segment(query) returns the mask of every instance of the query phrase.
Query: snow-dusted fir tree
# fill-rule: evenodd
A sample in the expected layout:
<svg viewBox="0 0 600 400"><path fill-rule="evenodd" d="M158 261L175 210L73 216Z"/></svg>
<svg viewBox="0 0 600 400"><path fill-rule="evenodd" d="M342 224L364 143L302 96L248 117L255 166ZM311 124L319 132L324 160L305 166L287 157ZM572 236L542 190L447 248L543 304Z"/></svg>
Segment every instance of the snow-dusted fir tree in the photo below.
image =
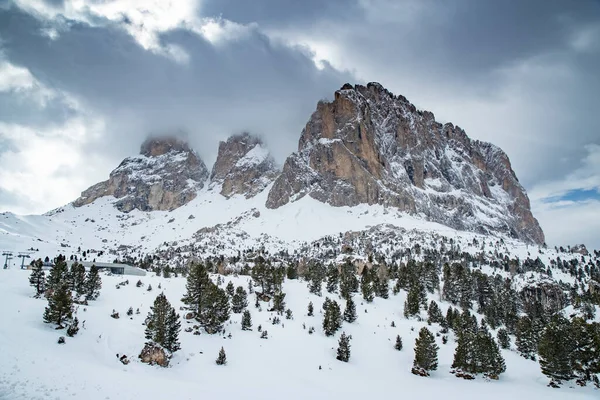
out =
<svg viewBox="0 0 600 400"><path fill-rule="evenodd" d="M337 292L337 290L339 282L339 274L337 266L332 263L328 266L327 270L326 281L326 289L329 293L333 293Z"/></svg>
<svg viewBox="0 0 600 400"><path fill-rule="evenodd" d="M55 285L52 293L48 299L48 305L46 308L43 316L44 322L56 324L60 329L64 328L63 323L71 321L73 310L73 302L71 296L71 291L66 281L61 284Z"/></svg>
<svg viewBox="0 0 600 400"><path fill-rule="evenodd" d="M242 330L251 330L252 324L251 316L250 311L246 309L243 313L241 323Z"/></svg>
<svg viewBox="0 0 600 400"><path fill-rule="evenodd" d="M350 341L353 337L351 335L347 335L343 331L339 340L337 352L337 359L344 362L348 362L350 357Z"/></svg>
<svg viewBox="0 0 600 400"><path fill-rule="evenodd" d="M172 353L180 349L180 344L178 339L181 326L178 316L174 307L171 306L164 293L160 293L156 298L146 320L145 338L161 346Z"/></svg>
<svg viewBox="0 0 600 400"><path fill-rule="evenodd" d="M232 297L233 296L235 292L235 288L233 282L231 281L229 281L225 289L228 295Z"/></svg>
<svg viewBox="0 0 600 400"><path fill-rule="evenodd" d="M356 306L351 296L347 299L343 317L344 321L351 323L357 320L357 316Z"/></svg>
<svg viewBox="0 0 600 400"><path fill-rule="evenodd" d="M573 378L574 377L571 353L573 349L573 341L570 334L570 325L568 320L561 316L555 316L544 329L541 336L538 349L540 358L539 363L543 374L551 379L550 386L559 386L562 382Z"/></svg>
<svg viewBox="0 0 600 400"><path fill-rule="evenodd" d="M232 297L232 311L235 313L240 313L248 306L247 299L247 294L242 286L238 286L235 291Z"/></svg>
<svg viewBox="0 0 600 400"><path fill-rule="evenodd" d="M222 330L224 324L229 318L230 314L229 299L227 294L224 290L213 284L212 284L206 292L203 300L204 306L202 313L199 320L207 333L213 334Z"/></svg>
<svg viewBox="0 0 600 400"><path fill-rule="evenodd" d="M395 349L399 351L402 350L403 346L402 340L400 336L401 335L397 335L396 340L394 347Z"/></svg>
<svg viewBox="0 0 600 400"><path fill-rule="evenodd" d="M504 328L500 328L497 333L497 337L498 341L499 344L502 349L509 349L510 347L510 337L507 330Z"/></svg>
<svg viewBox="0 0 600 400"><path fill-rule="evenodd" d="M100 294L100 290L102 286L101 280L98 268L94 265L92 265L85 281L84 288L85 286L85 294L86 300L96 300Z"/></svg>
<svg viewBox="0 0 600 400"><path fill-rule="evenodd" d="M81 264L76 262L72 264L70 272L71 282L71 289L76 292L77 297L80 297L86 294L86 287L85 283L86 279L85 267Z"/></svg>
<svg viewBox="0 0 600 400"><path fill-rule="evenodd" d="M429 371L436 370L438 362L437 353L439 347L435 344L435 339L431 332L426 327L422 327L419 333L419 337L415 340L415 356L413 364L412 373L418 375L425 376L429 376Z"/></svg>
<svg viewBox="0 0 600 400"><path fill-rule="evenodd" d="M196 319L200 321L207 302L208 293L214 284L210 279L206 268L204 264L196 263L192 263L187 277L186 288L186 292L182 300L194 314Z"/></svg>
<svg viewBox="0 0 600 400"><path fill-rule="evenodd" d="M518 352L524 357L528 359L535 360L535 356L537 351L537 339L532 320L527 316L523 316L518 319L516 334L516 344Z"/></svg>
<svg viewBox="0 0 600 400"><path fill-rule="evenodd" d="M46 284L45 273L43 269L43 263L41 259L39 259L33 262L32 271L29 280L30 285L34 288L36 292L35 297L38 298L45 292L46 288Z"/></svg>
<svg viewBox="0 0 600 400"><path fill-rule="evenodd" d="M51 269L46 282L47 288L51 292L55 290L63 283L67 280L68 271L64 256L60 255L56 258L54 266Z"/></svg>
<svg viewBox="0 0 600 400"><path fill-rule="evenodd" d="M437 303L433 300L431 300L428 310L428 322L431 323L442 323L444 319L444 317Z"/></svg>
<svg viewBox="0 0 600 400"><path fill-rule="evenodd" d="M221 347L218 356L216 360L216 364L219 365L226 365L227 361L226 358L226 354L223 347Z"/></svg>
<svg viewBox="0 0 600 400"><path fill-rule="evenodd" d="M309 316L313 316L314 314L314 307L312 302L313 301L309 302L307 309L307 315Z"/></svg>
<svg viewBox="0 0 600 400"><path fill-rule="evenodd" d="M326 336L331 336L335 334L342 324L342 316L340 308L338 303L334 300L330 300L326 307L323 322L323 329Z"/></svg>

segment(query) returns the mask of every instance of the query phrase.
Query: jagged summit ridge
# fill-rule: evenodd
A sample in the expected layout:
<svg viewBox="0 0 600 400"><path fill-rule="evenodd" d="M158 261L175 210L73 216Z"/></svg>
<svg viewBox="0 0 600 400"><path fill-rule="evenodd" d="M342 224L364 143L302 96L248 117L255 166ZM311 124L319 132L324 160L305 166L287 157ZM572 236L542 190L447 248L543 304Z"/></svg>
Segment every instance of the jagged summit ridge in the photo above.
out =
<svg viewBox="0 0 600 400"><path fill-rule="evenodd" d="M237 194L250 198L263 191L275 179L279 172L275 166L275 161L261 139L248 133L241 134L232 136L219 144L218 156L211 173L211 183L220 184L222 195L228 198Z"/></svg>
<svg viewBox="0 0 600 400"><path fill-rule="evenodd" d="M73 202L74 207L78 207L91 203L100 197L113 196L119 199L114 205L121 211L126 212L136 209L141 211L172 210L187 203L196 197L197 191L203 187L208 175L208 171L204 163L196 153L182 140L171 137L149 138L142 145L138 156L126 158L116 169L111 172L108 180L99 183L82 192L81 197Z"/></svg>
<svg viewBox="0 0 600 400"><path fill-rule="evenodd" d="M460 127L435 121L433 113L419 110L402 96L396 96L377 83L370 83L366 86L346 84L336 92L333 102L320 102L301 135L297 152L288 157L268 196L267 207L277 208L306 195L334 206L353 206L364 203L390 206L460 230L472 230L484 233L503 233L526 241L544 243L544 235L531 211L528 197L512 169L507 155L498 147L488 143L471 140Z"/></svg>

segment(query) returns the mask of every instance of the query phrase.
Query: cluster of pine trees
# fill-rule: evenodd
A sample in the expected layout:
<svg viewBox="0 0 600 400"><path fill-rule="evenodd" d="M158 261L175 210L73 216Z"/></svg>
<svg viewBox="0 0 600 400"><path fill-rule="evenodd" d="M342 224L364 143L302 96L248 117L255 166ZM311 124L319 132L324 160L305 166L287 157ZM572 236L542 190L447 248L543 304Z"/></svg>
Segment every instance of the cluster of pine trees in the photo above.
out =
<svg viewBox="0 0 600 400"><path fill-rule="evenodd" d="M63 329L65 324L69 324L67 333L71 337L79 330L77 317L73 318L74 302L85 303L89 300L95 300L99 295L102 285L98 269L94 265L87 274L83 266L75 261L69 270L64 256L59 255L46 278L42 260L38 259L32 263L32 272L29 279L30 284L35 290L35 297L45 296L48 300L48 305L45 309L43 317L44 322L56 324L58 329Z"/></svg>

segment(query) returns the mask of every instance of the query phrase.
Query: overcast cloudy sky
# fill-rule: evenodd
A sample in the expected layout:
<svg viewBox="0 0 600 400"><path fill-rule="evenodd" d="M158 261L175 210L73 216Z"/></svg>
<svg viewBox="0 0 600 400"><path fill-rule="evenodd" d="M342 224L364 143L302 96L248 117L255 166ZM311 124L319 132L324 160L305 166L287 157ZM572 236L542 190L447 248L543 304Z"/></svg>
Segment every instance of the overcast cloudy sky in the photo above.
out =
<svg viewBox="0 0 600 400"><path fill-rule="evenodd" d="M507 151L518 177L530 195L535 216L540 220L549 244L571 244L583 242L600 249L600 131L597 120L600 109L600 0L451 0L19 0L0 0L0 209L21 213L40 213L74 200L84 188L105 179L124 157L135 154L147 133L184 131L209 166L214 161L218 141L245 129L263 135L279 162L295 149L301 130L319 99L328 99L345 82L362 83L376 80L395 93L402 94L420 108L433 111L440 122L450 121L464 128L470 137L493 142Z"/></svg>

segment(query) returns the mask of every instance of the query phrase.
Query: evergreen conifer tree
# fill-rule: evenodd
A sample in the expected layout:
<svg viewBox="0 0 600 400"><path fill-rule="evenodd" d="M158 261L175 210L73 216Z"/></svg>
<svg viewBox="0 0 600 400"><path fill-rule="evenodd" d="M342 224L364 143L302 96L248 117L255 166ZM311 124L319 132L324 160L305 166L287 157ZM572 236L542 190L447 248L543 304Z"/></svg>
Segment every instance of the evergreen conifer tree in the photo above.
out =
<svg viewBox="0 0 600 400"><path fill-rule="evenodd" d="M442 323L444 318L442 313L437 303L433 300L432 300L429 305L428 312L428 322L431 323Z"/></svg>
<svg viewBox="0 0 600 400"><path fill-rule="evenodd" d="M498 345L485 327L481 327L477 334L475 359L476 359L476 369L475 373L482 373L491 378L495 379L506 370L505 362L500 352Z"/></svg>
<svg viewBox="0 0 600 400"><path fill-rule="evenodd" d="M45 273L43 269L43 263L40 258L33 263L32 272L30 276L29 281L30 285L34 288L36 292L35 297L38 298L44 293L46 288L46 284Z"/></svg>
<svg viewBox="0 0 600 400"><path fill-rule="evenodd" d="M402 340L400 336L401 335L397 335L396 340L394 347L395 349L399 351L402 350L403 346Z"/></svg>
<svg viewBox="0 0 600 400"><path fill-rule="evenodd" d="M352 336L347 335L343 331L340 337L337 352L337 359L344 362L348 362L350 357L350 341L352 338Z"/></svg>
<svg viewBox="0 0 600 400"><path fill-rule="evenodd" d="M199 321L204 327L206 332L212 334L221 330L225 322L229 319L230 313L229 300L226 291L213 284L208 287L204 301L204 308Z"/></svg>
<svg viewBox="0 0 600 400"><path fill-rule="evenodd" d="M67 329L67 336L72 337L76 335L78 333L79 329L78 323L78 319L79 318L75 317Z"/></svg>
<svg viewBox="0 0 600 400"><path fill-rule="evenodd" d="M86 300L96 300L100 294L100 290L102 286L101 280L98 268L94 265L92 265L86 279L84 284L84 288Z"/></svg>
<svg viewBox="0 0 600 400"><path fill-rule="evenodd" d="M415 342L415 356L413 364L413 373L425 376L429 376L429 371L436 370L438 362L437 356L437 352L439 348L435 343L435 339L431 332L424 326L419 332L419 336Z"/></svg>
<svg viewBox="0 0 600 400"><path fill-rule="evenodd" d="M387 277L378 278L376 274L376 283L375 287L376 293L377 296L386 299L390 298L389 297L389 281Z"/></svg>
<svg viewBox="0 0 600 400"><path fill-rule="evenodd" d="M78 263L74 263L71 267L71 272L70 272L72 287L71 287L76 293L77 297L80 297L86 294L86 277L85 268L82 264Z"/></svg>
<svg viewBox="0 0 600 400"><path fill-rule="evenodd" d="M419 314L420 309L419 292L419 285L413 284L410 288L408 292L407 298L404 304L404 317L409 318L412 316Z"/></svg>
<svg viewBox="0 0 600 400"><path fill-rule="evenodd" d="M223 347L221 347L218 356L216 360L216 364L219 365L226 365L227 361L226 358L226 354Z"/></svg>
<svg viewBox="0 0 600 400"><path fill-rule="evenodd" d="M275 311L279 313L283 313L285 309L285 298L286 294L280 291L278 291L273 297L273 311Z"/></svg>
<svg viewBox="0 0 600 400"><path fill-rule="evenodd" d="M330 293L335 293L337 290L339 282L339 274L337 266L332 263L333 264L330 264L327 270L326 283L326 290Z"/></svg>
<svg viewBox="0 0 600 400"><path fill-rule="evenodd" d="M314 307L312 302L313 301L309 302L307 309L308 313L308 316L313 316L314 314Z"/></svg>
<svg viewBox="0 0 600 400"><path fill-rule="evenodd" d="M334 335L337 330L341 327L342 321L342 316L338 302L330 300L325 311L323 322L323 329L327 337Z"/></svg>
<svg viewBox="0 0 600 400"><path fill-rule="evenodd" d="M600 324L596 323L587 323L584 318L576 317L572 319L570 327L570 337L572 341L571 361L578 383L584 385L589 381L594 381L596 386L600 388L600 383L596 374L600 374Z"/></svg>
<svg viewBox="0 0 600 400"><path fill-rule="evenodd" d="M540 358L539 363L543 374L547 376L551 379L550 386L556 386L560 385L562 381L572 379L574 375L573 371L572 358L573 343L570 334L570 322L563 317L559 315L553 317L549 324L545 327L540 338L538 349Z"/></svg>
<svg viewBox="0 0 600 400"><path fill-rule="evenodd" d="M252 324L251 315L248 309L244 310L242 317L241 326L242 324L242 330L251 330Z"/></svg>
<svg viewBox="0 0 600 400"><path fill-rule="evenodd" d="M374 299L373 275L373 270L365 266L363 270L360 282L360 286L363 297L364 300L369 303L373 301Z"/></svg>
<svg viewBox="0 0 600 400"><path fill-rule="evenodd" d="M344 321L351 323L355 321L357 319L357 315L356 306L351 296L346 301L346 305L343 316Z"/></svg>
<svg viewBox="0 0 600 400"><path fill-rule="evenodd" d="M510 347L510 337L507 330L504 328L502 328L498 330L497 336L498 342L501 348L504 349L509 349Z"/></svg>
<svg viewBox="0 0 600 400"><path fill-rule="evenodd" d="M242 286L238 286L235 291L232 297L232 311L235 313L240 313L248 306L247 299L247 294Z"/></svg>
<svg viewBox="0 0 600 400"><path fill-rule="evenodd" d="M523 316L518 320L516 332L516 344L518 352L524 357L528 359L535 360L535 356L537 349L537 343L536 336L533 325L532 320L528 316Z"/></svg>
<svg viewBox="0 0 600 400"><path fill-rule="evenodd" d="M226 291L229 296L231 297L233 296L235 292L235 288L233 282L231 281L229 281L226 287Z"/></svg>
<svg viewBox="0 0 600 400"><path fill-rule="evenodd" d="M68 283L68 273L67 264L64 257L59 255L56 259L54 265L51 269L46 283L49 290L52 291L56 290L58 287L64 283Z"/></svg>
<svg viewBox="0 0 600 400"><path fill-rule="evenodd" d="M73 311L73 304L69 287L67 282L62 282L64 283L55 285L52 295L48 298L48 305L45 309L43 318L45 323L53 323L57 325L59 329L64 328L63 323L71 320Z"/></svg>
<svg viewBox="0 0 600 400"><path fill-rule="evenodd" d="M171 305L164 294L160 293L156 298L146 320L145 338L161 346L171 352L177 351L180 347L178 339L180 328L180 322L175 310Z"/></svg>
<svg viewBox="0 0 600 400"><path fill-rule="evenodd" d="M186 293L181 300L194 313L196 320L201 321L203 313L207 303L208 292L211 290L214 285L210 279L205 265L198 263L192 263L187 277L186 286Z"/></svg>

